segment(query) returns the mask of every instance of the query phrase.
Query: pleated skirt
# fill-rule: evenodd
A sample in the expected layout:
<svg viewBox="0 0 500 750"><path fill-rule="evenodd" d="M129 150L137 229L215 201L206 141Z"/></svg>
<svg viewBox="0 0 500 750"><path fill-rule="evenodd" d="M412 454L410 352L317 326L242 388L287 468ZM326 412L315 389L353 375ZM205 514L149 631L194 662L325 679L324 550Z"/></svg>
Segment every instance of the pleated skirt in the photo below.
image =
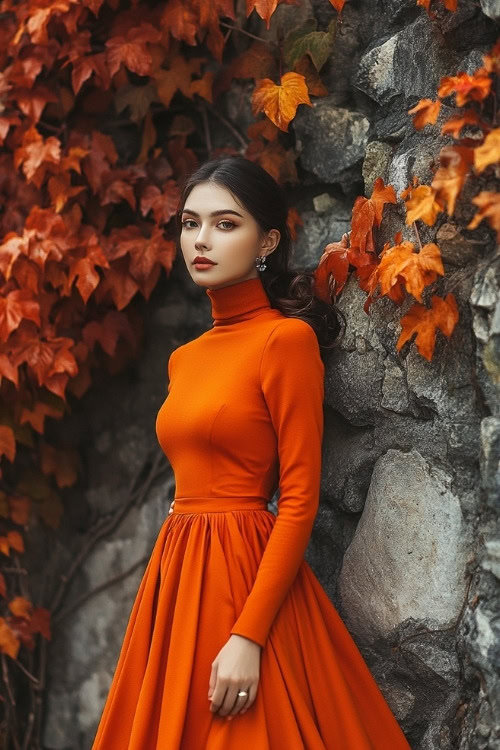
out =
<svg viewBox="0 0 500 750"><path fill-rule="evenodd" d="M116 667L91 750L319 750L412 750L347 628L305 558L272 624L261 658L256 700L244 714L236 714L231 721L211 711L208 693L211 664L225 643L250 591L276 516L254 498L176 498L173 513L167 516L160 529L131 610Z"/></svg>

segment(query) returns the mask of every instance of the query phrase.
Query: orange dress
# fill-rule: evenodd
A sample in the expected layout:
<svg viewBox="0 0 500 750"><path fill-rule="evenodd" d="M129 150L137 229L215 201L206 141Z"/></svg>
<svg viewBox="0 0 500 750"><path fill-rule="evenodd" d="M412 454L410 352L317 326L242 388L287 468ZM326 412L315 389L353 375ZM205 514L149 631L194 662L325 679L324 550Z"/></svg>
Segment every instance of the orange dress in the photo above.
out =
<svg viewBox="0 0 500 750"><path fill-rule="evenodd" d="M213 328L173 351L168 361L169 389L155 421L158 440L173 468L176 483L174 512L166 517L160 529L130 615L116 669L91 750L369 750L409 750L409 744L340 616L304 557L319 504L323 425L324 368L315 331L303 320L287 317L272 308L260 277L207 291L212 306ZM211 663L233 632L261 644L260 677L255 701L245 714L236 714L231 722L211 711L208 696ZM277 517L266 506L279 487Z"/></svg>

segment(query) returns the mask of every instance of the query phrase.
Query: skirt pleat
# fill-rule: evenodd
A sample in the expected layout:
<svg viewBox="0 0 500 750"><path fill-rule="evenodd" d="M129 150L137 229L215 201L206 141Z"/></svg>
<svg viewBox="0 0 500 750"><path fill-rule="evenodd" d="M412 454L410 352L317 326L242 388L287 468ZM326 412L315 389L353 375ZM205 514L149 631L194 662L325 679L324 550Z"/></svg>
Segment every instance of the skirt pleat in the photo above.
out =
<svg viewBox="0 0 500 750"><path fill-rule="evenodd" d="M230 721L211 712L208 691L212 662L225 643L252 587L260 561L276 519L269 510L232 510L208 512L173 512L161 526L132 607L116 667L91 750L292 750L410 750L409 744L344 623L308 563L304 559L272 625L260 660L260 676L256 698L249 710Z"/></svg>

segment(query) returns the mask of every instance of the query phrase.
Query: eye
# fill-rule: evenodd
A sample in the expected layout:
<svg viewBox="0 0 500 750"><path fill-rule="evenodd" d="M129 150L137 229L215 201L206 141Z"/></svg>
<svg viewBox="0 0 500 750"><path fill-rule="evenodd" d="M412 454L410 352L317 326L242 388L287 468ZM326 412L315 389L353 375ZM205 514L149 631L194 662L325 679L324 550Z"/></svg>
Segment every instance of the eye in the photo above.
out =
<svg viewBox="0 0 500 750"><path fill-rule="evenodd" d="M194 220L190 219L187 219L181 222L181 223L183 227L190 228L186 226L188 222L193 222L194 224Z"/></svg>
<svg viewBox="0 0 500 750"><path fill-rule="evenodd" d="M231 226L230 228L234 226L235 226L234 222L233 222L229 220L223 220L218 224L230 224Z"/></svg>

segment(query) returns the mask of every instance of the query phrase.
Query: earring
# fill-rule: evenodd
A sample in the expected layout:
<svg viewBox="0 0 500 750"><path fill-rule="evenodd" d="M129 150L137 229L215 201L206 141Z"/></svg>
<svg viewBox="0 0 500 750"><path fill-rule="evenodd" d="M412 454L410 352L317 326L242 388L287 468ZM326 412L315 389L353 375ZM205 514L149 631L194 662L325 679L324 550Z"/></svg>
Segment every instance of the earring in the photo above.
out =
<svg viewBox="0 0 500 750"><path fill-rule="evenodd" d="M265 259L265 255L263 256L259 256L256 258L256 262L258 270L261 271L265 270L266 266Z"/></svg>

